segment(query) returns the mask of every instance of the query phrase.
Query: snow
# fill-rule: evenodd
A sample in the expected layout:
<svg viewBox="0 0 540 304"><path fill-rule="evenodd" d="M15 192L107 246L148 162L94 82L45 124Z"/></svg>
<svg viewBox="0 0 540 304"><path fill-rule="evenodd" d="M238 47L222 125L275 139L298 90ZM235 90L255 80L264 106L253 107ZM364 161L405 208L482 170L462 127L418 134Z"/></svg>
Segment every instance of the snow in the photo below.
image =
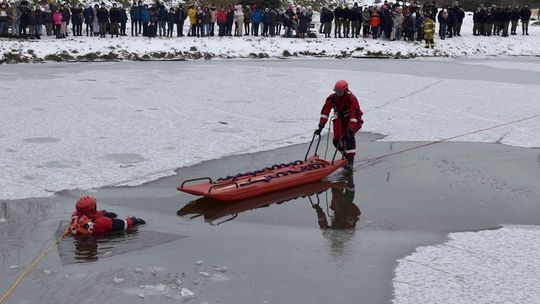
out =
<svg viewBox="0 0 540 304"><path fill-rule="evenodd" d="M244 58L259 57L282 58L285 52L302 57L352 57L375 56L410 57L466 57L507 56L537 56L540 48L540 26L530 26L530 36L515 35L504 38L499 36L483 37L472 36L472 13L467 13L462 28L462 37L442 40L435 38L436 45L434 49L424 49L424 42L389 41L368 39L352 39L316 38L302 39L275 37L219 37L195 38L189 37L159 38L126 37L114 38L76 37L70 36L66 39L57 39L50 37L43 37L38 41L0 39L0 62L8 59L7 54L12 53L26 58L30 61L55 60L46 56L65 54L71 56L64 59L88 60L86 54L96 54L103 59L133 59L137 60L163 57L178 58ZM318 24L314 27L318 31Z"/></svg>
<svg viewBox="0 0 540 304"><path fill-rule="evenodd" d="M473 232L466 232L454 233L449 234L450 241L440 245L417 248L413 254L399 261L394 280L394 304L425 303L466 304L470 303L481 304L506 303L533 304L537 303L540 296L540 278L539 274L540 266L540 226L506 226L502 229Z"/></svg>

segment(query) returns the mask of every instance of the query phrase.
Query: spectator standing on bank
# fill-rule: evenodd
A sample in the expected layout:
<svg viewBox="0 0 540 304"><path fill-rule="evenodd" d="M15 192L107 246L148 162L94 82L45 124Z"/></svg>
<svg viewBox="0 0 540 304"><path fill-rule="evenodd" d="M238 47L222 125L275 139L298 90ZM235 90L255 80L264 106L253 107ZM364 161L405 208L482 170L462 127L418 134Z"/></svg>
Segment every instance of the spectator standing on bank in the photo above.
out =
<svg viewBox="0 0 540 304"><path fill-rule="evenodd" d="M96 5L94 5L93 11L94 15L92 25L92 29L94 37L96 37L100 35L99 23L97 15L98 14L99 6L97 3Z"/></svg>
<svg viewBox="0 0 540 304"><path fill-rule="evenodd" d="M97 18L99 25L99 29L100 37L104 39L107 31L107 27L109 20L109 12L106 7L104 3L102 3L100 8L98 9L97 14Z"/></svg>
<svg viewBox="0 0 540 304"><path fill-rule="evenodd" d="M123 36L127 36L126 31L126 26L128 19L127 13L125 9L124 9L121 5L119 9L120 11L120 35Z"/></svg>
<svg viewBox="0 0 540 304"><path fill-rule="evenodd" d="M83 9L82 4L77 5L79 6L74 7L71 9L72 21L72 31L74 36L82 36L82 32L83 14Z"/></svg>
<svg viewBox="0 0 540 304"><path fill-rule="evenodd" d="M221 37L225 36L226 34L226 28L227 18L225 10L223 6L218 10L218 11L216 14L216 20L218 27L218 36Z"/></svg>
<svg viewBox="0 0 540 304"><path fill-rule="evenodd" d="M371 13L367 6L364 6L364 8L362 11L362 25L363 31L362 29L363 37L363 38L367 38L369 36L370 32L370 23Z"/></svg>
<svg viewBox="0 0 540 304"><path fill-rule="evenodd" d="M194 5L190 5L188 8L188 14L190 27L190 31L188 32L188 36L196 36L197 34L197 10Z"/></svg>
<svg viewBox="0 0 540 304"><path fill-rule="evenodd" d="M528 31L528 27L531 15L531 11L528 6L529 5L524 5L524 6L520 12L520 16L522 24L522 35L529 35Z"/></svg>
<svg viewBox="0 0 540 304"><path fill-rule="evenodd" d="M517 4L511 11L510 15L511 29L511 35L517 35L516 31L517 29L517 25L520 18L520 12L519 7Z"/></svg>
<svg viewBox="0 0 540 304"><path fill-rule="evenodd" d="M7 13L12 32L11 33L12 37L18 37L19 35L19 29L21 14L18 5L12 4L8 9Z"/></svg>
<svg viewBox="0 0 540 304"><path fill-rule="evenodd" d="M64 38L61 36L62 18L62 13L58 10L60 9L55 9L54 13L53 14L53 19L54 29L55 35L57 39L62 38Z"/></svg>
<svg viewBox="0 0 540 304"><path fill-rule="evenodd" d="M110 30L111 38L113 38L113 35L119 36L119 24L121 20L121 13L116 3L114 3L112 8L111 8L109 12L110 18Z"/></svg>
<svg viewBox="0 0 540 304"><path fill-rule="evenodd" d="M0 37L5 36L7 36L8 24L9 19L8 18L8 10L9 6L6 0L0 0Z"/></svg>
<svg viewBox="0 0 540 304"><path fill-rule="evenodd" d="M323 23L323 31L325 35L325 38L331 38L332 24L334 17L334 15L330 8L326 7L322 7L324 8L321 11L321 19Z"/></svg>
<svg viewBox="0 0 540 304"><path fill-rule="evenodd" d="M157 5L158 13L158 20L159 36L166 36L167 34L166 27L168 19L168 14L164 4L163 5L162 3Z"/></svg>
<svg viewBox="0 0 540 304"><path fill-rule="evenodd" d="M423 26L424 30L425 48L434 48L434 34L436 25L434 21L431 19L426 17L425 19L424 17L424 22Z"/></svg>
<svg viewBox="0 0 540 304"><path fill-rule="evenodd" d="M67 30L71 19L71 13L69 7L67 3L63 3L61 6L61 10L60 11L62 14L63 19L62 21L61 34L63 37L64 38L68 36Z"/></svg>
<svg viewBox="0 0 540 304"><path fill-rule="evenodd" d="M177 19L177 33L178 37L182 37L184 36L183 31L184 24L187 17L187 12L184 6L185 5L180 4L179 8L177 11L178 18Z"/></svg>
<svg viewBox="0 0 540 304"><path fill-rule="evenodd" d="M142 25L142 35L144 36L148 36L148 26L150 19L150 14L149 10L148 5L144 4L146 5L140 6L140 25ZM139 33L141 33L141 26L139 26Z"/></svg>
<svg viewBox="0 0 540 304"><path fill-rule="evenodd" d="M138 36L138 30L141 12L141 8L137 3L136 1L133 1L132 5L130 9L131 27L131 36Z"/></svg>
<svg viewBox="0 0 540 304"><path fill-rule="evenodd" d="M244 13L241 5L237 5L235 6L234 17L234 21L236 25L235 37L236 36L243 36L244 20Z"/></svg>
<svg viewBox="0 0 540 304"><path fill-rule="evenodd" d="M94 11L91 5L89 5L84 9L83 13L83 17L84 19L86 36L93 36L93 29L92 29L94 18Z"/></svg>

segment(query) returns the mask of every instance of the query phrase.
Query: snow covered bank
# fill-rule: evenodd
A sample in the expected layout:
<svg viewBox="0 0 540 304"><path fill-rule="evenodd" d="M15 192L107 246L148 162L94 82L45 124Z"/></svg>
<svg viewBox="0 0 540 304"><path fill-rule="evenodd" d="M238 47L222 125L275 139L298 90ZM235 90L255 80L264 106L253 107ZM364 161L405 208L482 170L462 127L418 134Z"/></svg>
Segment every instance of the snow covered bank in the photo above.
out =
<svg viewBox="0 0 540 304"><path fill-rule="evenodd" d="M250 37L160 38L124 37L116 38L76 37L71 36L66 39L57 39L50 37L44 37L40 40L22 40L0 39L0 62L10 63L25 62L58 61L138 60L202 59L221 58L225 59L236 58L260 58L321 57L331 58L378 57L404 58L425 57L467 57L506 56L538 56L540 47L540 27L531 25L530 36L517 35L504 38L499 36L477 37L472 35L472 16L468 15L464 21L462 37L442 40L436 39L435 49L424 49L424 42L389 41L368 39L349 39L317 38L303 39L275 37Z"/></svg>
<svg viewBox="0 0 540 304"><path fill-rule="evenodd" d="M501 303L532 304L537 303L540 296L540 278L539 274L540 264L540 226L507 226L501 229L473 232L451 233L449 242L436 246L418 247L413 254L400 260L393 283L395 288L393 304L399 304L445 303L450 304L472 303L483 304Z"/></svg>

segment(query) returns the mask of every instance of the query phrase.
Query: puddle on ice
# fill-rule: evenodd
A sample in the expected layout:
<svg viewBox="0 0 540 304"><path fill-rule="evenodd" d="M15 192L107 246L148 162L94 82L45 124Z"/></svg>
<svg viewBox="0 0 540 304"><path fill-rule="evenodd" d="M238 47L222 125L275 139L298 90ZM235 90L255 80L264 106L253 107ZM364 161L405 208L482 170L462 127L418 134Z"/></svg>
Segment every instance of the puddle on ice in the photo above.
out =
<svg viewBox="0 0 540 304"><path fill-rule="evenodd" d="M101 157L101 159L110 160L115 162L118 163L126 165L138 163L145 161L146 159L142 156L138 154L132 153L116 153L112 154L107 154Z"/></svg>
<svg viewBox="0 0 540 304"><path fill-rule="evenodd" d="M154 246L174 241L187 236L135 229L130 230L122 231L107 234L102 236L94 237L92 236L76 237L69 235L64 238L58 245L58 251L62 265L93 262L101 258L110 257L142 249L147 249ZM69 223L64 220L59 226L56 235L58 237L63 233L64 229Z"/></svg>
<svg viewBox="0 0 540 304"><path fill-rule="evenodd" d="M49 143L61 141L60 140L59 138L47 137L35 137L33 138L28 138L24 139L25 142L32 143Z"/></svg>

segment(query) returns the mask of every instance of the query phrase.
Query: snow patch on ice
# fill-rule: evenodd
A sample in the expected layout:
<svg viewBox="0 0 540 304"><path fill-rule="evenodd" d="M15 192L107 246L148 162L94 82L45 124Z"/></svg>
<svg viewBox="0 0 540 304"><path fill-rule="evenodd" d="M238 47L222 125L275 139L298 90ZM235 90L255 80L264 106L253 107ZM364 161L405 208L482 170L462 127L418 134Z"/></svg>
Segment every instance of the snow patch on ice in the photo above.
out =
<svg viewBox="0 0 540 304"><path fill-rule="evenodd" d="M450 233L448 242L439 245L420 247L412 254L398 261L398 265L395 271L393 304L429 304L434 303L457 304L490 304L495 303L536 304L540 298L540 278L539 274L540 264L540 226L506 226L500 229L475 232L468 232Z"/></svg>

